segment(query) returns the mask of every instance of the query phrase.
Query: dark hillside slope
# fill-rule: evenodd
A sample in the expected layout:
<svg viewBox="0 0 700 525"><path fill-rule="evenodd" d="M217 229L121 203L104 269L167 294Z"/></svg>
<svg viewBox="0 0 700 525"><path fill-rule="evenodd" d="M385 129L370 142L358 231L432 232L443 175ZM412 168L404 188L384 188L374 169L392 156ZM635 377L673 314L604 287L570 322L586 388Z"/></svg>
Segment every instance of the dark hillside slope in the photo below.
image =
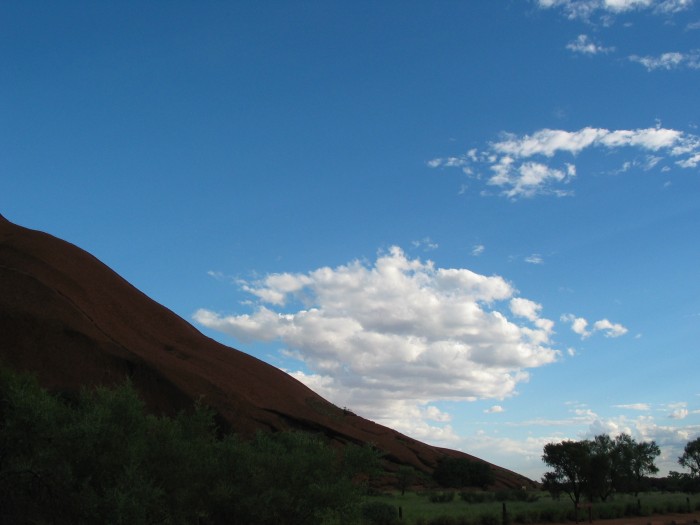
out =
<svg viewBox="0 0 700 525"><path fill-rule="evenodd" d="M284 372L240 351L225 346L203 335L190 324L136 289L93 256L71 244L44 233L27 229L13 224L0 215L0 361L14 368L35 373L44 387L70 395L84 386L117 384L129 377L153 412L173 414L201 398L216 410L221 423L234 431L246 435L258 430L298 429L322 432L339 443L372 443L386 454L389 470L399 464L407 464L429 473L441 457L464 454L430 446L336 407ZM531 481L508 470L493 466L498 485L514 487L529 485Z"/></svg>

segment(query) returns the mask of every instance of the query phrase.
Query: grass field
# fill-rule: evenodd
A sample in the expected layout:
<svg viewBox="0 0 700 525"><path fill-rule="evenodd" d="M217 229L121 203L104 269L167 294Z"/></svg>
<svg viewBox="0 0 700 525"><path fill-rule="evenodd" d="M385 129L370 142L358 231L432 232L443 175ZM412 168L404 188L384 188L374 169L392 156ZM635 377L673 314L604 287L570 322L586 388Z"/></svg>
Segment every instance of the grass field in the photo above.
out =
<svg viewBox="0 0 700 525"><path fill-rule="evenodd" d="M480 503L466 503L457 492L451 501L437 503L431 501L430 493L420 494L408 492L404 495L388 494L367 497L367 501L380 502L394 506L397 510L401 507L402 523L411 525L502 525L504 505L506 513L506 523L513 524L553 523L576 520L575 509L570 499L565 494L558 500L553 500L547 492L531 493L533 501L491 501ZM643 493L637 498L630 495L613 495L605 502L597 502L591 505L590 509L592 520L621 518L628 516L650 516L655 514L682 513L700 510L700 496L695 495L691 496L681 493ZM587 523L589 510L586 506L579 510L579 520Z"/></svg>

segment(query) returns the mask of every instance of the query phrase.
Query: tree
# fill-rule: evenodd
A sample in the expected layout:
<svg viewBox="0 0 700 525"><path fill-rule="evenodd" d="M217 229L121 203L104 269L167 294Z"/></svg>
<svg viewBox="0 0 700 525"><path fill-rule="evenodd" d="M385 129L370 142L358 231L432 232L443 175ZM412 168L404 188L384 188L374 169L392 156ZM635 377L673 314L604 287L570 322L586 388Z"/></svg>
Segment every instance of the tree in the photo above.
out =
<svg viewBox="0 0 700 525"><path fill-rule="evenodd" d="M694 440L689 442L685 446L683 454L679 457L678 462L682 466L690 469L692 478L700 479L700 436Z"/></svg>
<svg viewBox="0 0 700 525"><path fill-rule="evenodd" d="M613 468L616 490L623 492L632 492L637 496L640 490L644 489L644 480L649 475L657 473L658 469L654 463L656 457L660 456L660 450L655 441L638 443L629 435L624 433L616 436L612 452L613 456Z"/></svg>
<svg viewBox="0 0 700 525"><path fill-rule="evenodd" d="M546 464L554 469L551 473L546 473L546 481L549 485L556 484L561 490L569 496L575 507L579 505L581 497L588 488L588 480L591 446L589 441L565 441L558 443L549 443L545 445L542 460Z"/></svg>
<svg viewBox="0 0 700 525"><path fill-rule="evenodd" d="M585 466L585 476L587 480L587 495L590 501L598 496L602 501L606 501L607 497L615 490L616 481L615 456L615 445L612 439L608 435L602 434L597 436L591 441L589 441L589 456L587 464Z"/></svg>
<svg viewBox="0 0 700 525"><path fill-rule="evenodd" d="M409 466L404 465L399 467L396 476L397 482L397 486L401 492L402 497L407 489L413 482L416 474L414 468Z"/></svg>

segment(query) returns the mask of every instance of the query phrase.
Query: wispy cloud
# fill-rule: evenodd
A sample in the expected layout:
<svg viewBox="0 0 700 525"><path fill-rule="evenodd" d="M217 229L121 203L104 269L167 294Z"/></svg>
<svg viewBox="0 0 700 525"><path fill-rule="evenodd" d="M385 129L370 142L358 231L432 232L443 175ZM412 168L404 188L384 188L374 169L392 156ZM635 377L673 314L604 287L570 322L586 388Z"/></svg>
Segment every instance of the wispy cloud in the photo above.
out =
<svg viewBox="0 0 700 525"><path fill-rule="evenodd" d="M539 254L531 254L525 258L525 261L530 264L534 264L539 265L544 264L544 260L542 256Z"/></svg>
<svg viewBox="0 0 700 525"><path fill-rule="evenodd" d="M242 287L260 302L252 313L227 316L205 309L198 310L193 318L200 324L229 334L243 341L281 341L289 355L301 360L311 372L295 376L338 404L351 407L359 413L393 427L411 431L413 436L440 434L445 428L426 423L437 413L420 408L438 400L467 400L481 398L503 398L513 394L517 384L529 378L526 369L539 367L556 361L561 353L550 345L554 322L542 317L540 304L517 296L512 285L499 276L484 276L463 268L437 268L432 262L409 258L401 249L394 247L370 265L356 261L335 268L323 267L304 274L271 274L256 282L243 283Z"/></svg>
<svg viewBox="0 0 700 525"><path fill-rule="evenodd" d="M669 160L681 168L695 168L700 162L700 137L677 130L657 126L652 128L611 130L603 128L588 127L573 131L545 128L528 135L502 134L501 139L491 143L481 151L473 150L459 157L437 158L429 161L428 166L435 168L460 168L464 173L478 181L485 180L486 186L500 189L500 194L512 199L525 198L541 195L567 196L573 193L568 186L577 176L576 164L560 160L556 166L551 164L562 155L575 157L585 150L600 149L611 151L629 150L641 152L647 161L641 162L635 158L625 163L625 169L641 165L645 169ZM653 163L648 162L649 158L653 158Z"/></svg>
<svg viewBox="0 0 700 525"><path fill-rule="evenodd" d="M692 6L694 0L537 0L538 6L543 9L558 8L562 10L569 19L590 19L594 14L613 15L635 11L649 11L655 14L669 14L685 10Z"/></svg>
<svg viewBox="0 0 700 525"><path fill-rule="evenodd" d="M605 54L614 51L614 47L605 47L595 42L586 34L581 34L575 39L567 44L566 48L573 52L588 55Z"/></svg>
<svg viewBox="0 0 700 525"><path fill-rule="evenodd" d="M647 403L635 403L631 404L627 404L613 405L614 408L629 410L640 411L647 411L651 410L651 406Z"/></svg>
<svg viewBox="0 0 700 525"><path fill-rule="evenodd" d="M440 246L429 237L424 237L423 239L417 240L412 241L412 245L416 248L421 249L424 251L431 251L436 249Z"/></svg>
<svg viewBox="0 0 700 525"><path fill-rule="evenodd" d="M646 56L632 55L628 57L630 61L643 65L648 71L663 70L668 70L685 68L692 69L700 69L700 50L694 50L686 53L676 52L669 52L656 56Z"/></svg>

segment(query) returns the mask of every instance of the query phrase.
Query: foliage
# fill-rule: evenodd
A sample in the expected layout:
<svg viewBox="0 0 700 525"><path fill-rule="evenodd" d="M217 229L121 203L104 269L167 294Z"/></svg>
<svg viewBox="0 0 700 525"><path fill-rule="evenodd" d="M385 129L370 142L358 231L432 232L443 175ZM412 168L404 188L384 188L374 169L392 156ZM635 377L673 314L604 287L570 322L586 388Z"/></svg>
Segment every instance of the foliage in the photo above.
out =
<svg viewBox="0 0 700 525"><path fill-rule="evenodd" d="M462 487L480 487L485 488L494 481L494 476L490 467L487 463L480 461L475 461L464 458L458 458L446 457L439 462L433 473L433 477L436 482L443 487L459 488Z"/></svg>
<svg viewBox="0 0 700 525"><path fill-rule="evenodd" d="M570 441L564 441L560 443L549 443L545 445L542 459L545 464L555 469L542 481L549 486L554 484L567 494L575 505L579 504L581 496L586 487L590 453L590 443L585 441L578 442Z"/></svg>
<svg viewBox="0 0 700 525"><path fill-rule="evenodd" d="M622 434L613 439L606 435L600 435L591 440L550 443L544 446L543 461L554 470L545 474L542 480L544 488L556 499L562 491L568 495L576 507L584 495L590 502L599 499L604 502L613 492L628 492L636 494L644 487L648 475L658 472L653 460L661 453L655 442L638 443L628 435Z"/></svg>
<svg viewBox="0 0 700 525"><path fill-rule="evenodd" d="M445 492L434 492L429 495L429 500L433 503L445 503L452 502L455 497L455 493L450 491Z"/></svg>
<svg viewBox="0 0 700 525"><path fill-rule="evenodd" d="M201 404L173 418L148 415L134 388L128 382L120 387L86 390L71 404L42 390L33 378L0 368L0 524L43 523L66 524L137 524L158 523L185 524L253 523L258 524L306 524L351 522L357 519L363 488L356 480L369 477L376 467L377 453L370 448L349 447L341 454L319 437L302 433L259 434L250 442L231 435L218 438L212 412Z"/></svg>
<svg viewBox="0 0 700 525"><path fill-rule="evenodd" d="M678 459L679 464L686 468L690 469L692 477L696 479L700 478L700 436L694 440L689 442L685 445L683 454Z"/></svg>
<svg viewBox="0 0 700 525"><path fill-rule="evenodd" d="M390 504L379 501L371 501L362 505L361 510L363 521L369 525L393 525L399 522L397 508Z"/></svg>
<svg viewBox="0 0 700 525"><path fill-rule="evenodd" d="M468 494L485 495L483 502L465 502L461 497L443 504L434 504L430 502L429 493L419 494L407 491L404 497L385 495L366 497L367 502L382 502L392 505L402 505L403 523L410 525L441 523L478 525L496 516L501 524L503 503L495 500L495 492L468 492ZM644 492L637 497L625 494L616 494L605 502L595 502L591 508L591 515L594 522L609 517L631 517L682 512L693 510L700 510L700 496L690 496L690 504L686 494L676 493ZM528 501L507 500L507 523L514 524L557 523L574 522L576 513L568 498L553 501L546 492L534 491L526 491L530 496L537 495L537 499L530 497ZM588 509L579 509L578 516L580 522L588 523Z"/></svg>
<svg viewBox="0 0 700 525"><path fill-rule="evenodd" d="M398 468L396 476L397 487L401 492L402 497L405 493L405 492L414 481L417 476L415 469L412 467L403 465Z"/></svg>

